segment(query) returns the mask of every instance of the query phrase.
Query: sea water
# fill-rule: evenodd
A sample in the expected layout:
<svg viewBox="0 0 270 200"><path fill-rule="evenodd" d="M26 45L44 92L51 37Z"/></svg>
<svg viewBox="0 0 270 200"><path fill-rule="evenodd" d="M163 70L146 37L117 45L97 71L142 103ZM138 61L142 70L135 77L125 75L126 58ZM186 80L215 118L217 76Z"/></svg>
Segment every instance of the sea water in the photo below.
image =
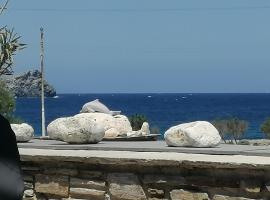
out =
<svg viewBox="0 0 270 200"><path fill-rule="evenodd" d="M236 117L248 121L249 128L243 137L248 138L263 138L264 136L260 131L260 126L270 115L270 94L206 94L177 93L173 94L58 94L58 98L45 98L46 118L46 124L57 118L71 116L79 113L82 106L86 103L95 99L98 99L106 105L112 110L121 111L125 115L129 116L135 114L142 114L146 116L149 122L151 127L155 126L159 128L162 134L170 127L181 123L199 120L204 120L211 121L217 119ZM17 98L16 110L15 114L34 127L36 136L41 135L41 106L39 98Z"/></svg>

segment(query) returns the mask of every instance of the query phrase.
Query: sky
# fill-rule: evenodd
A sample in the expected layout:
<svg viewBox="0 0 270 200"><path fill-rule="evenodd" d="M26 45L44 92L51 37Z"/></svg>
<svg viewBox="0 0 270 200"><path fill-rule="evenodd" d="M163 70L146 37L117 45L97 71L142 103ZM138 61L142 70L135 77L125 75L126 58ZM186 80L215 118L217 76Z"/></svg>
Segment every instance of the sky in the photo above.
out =
<svg viewBox="0 0 270 200"><path fill-rule="evenodd" d="M270 92L270 28L269 24L270 14L270 1L266 0L143 0L26 0L10 0L8 9L0 19L0 24L15 28L16 32L22 36L21 41L27 44L27 49L19 52L15 59L15 72L20 73L40 67L40 27L44 27L45 35L45 66L46 78L56 89L58 93L170 93L174 92L187 93L264 92Z"/></svg>

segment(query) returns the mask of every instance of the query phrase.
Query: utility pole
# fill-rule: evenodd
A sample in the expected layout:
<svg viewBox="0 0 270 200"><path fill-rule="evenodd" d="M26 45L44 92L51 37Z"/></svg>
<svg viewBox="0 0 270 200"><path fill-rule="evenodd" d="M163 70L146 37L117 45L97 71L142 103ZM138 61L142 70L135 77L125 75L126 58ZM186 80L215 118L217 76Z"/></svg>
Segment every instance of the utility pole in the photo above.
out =
<svg viewBox="0 0 270 200"><path fill-rule="evenodd" d="M44 137L46 136L45 119L45 110L44 93L44 41L43 36L44 34L42 26L40 29L40 35L41 39L40 41L41 51L40 56L41 78L41 117L42 137Z"/></svg>

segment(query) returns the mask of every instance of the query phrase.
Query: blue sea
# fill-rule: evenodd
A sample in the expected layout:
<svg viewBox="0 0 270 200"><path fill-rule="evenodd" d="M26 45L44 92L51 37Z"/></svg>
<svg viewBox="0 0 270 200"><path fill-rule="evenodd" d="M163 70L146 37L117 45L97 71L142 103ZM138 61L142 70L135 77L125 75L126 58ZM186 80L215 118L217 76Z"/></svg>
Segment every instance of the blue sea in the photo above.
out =
<svg viewBox="0 0 270 200"><path fill-rule="evenodd" d="M56 118L78 114L84 104L97 98L112 110L121 110L123 114L129 116L135 114L144 114L148 119L150 126L158 126L162 134L170 127L181 123L199 120L207 120L209 121L222 118L235 117L249 121L249 130L245 133L244 138L263 138L264 136L260 131L260 124L270 116L270 94L192 94L177 93L173 94L59 94L58 98L45 98L46 114L46 122L47 124ZM34 127L36 136L41 135L40 98L17 98L16 110L15 114Z"/></svg>

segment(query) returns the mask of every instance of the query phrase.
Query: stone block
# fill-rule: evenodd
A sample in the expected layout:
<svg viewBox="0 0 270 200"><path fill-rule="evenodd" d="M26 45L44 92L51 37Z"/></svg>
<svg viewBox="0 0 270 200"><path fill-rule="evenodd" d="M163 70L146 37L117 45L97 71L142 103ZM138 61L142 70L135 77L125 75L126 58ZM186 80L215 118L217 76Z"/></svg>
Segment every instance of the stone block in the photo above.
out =
<svg viewBox="0 0 270 200"><path fill-rule="evenodd" d="M106 190L106 185L104 181L92 180L83 179L75 178L71 178L70 181L70 187L77 188L84 188L100 190Z"/></svg>
<svg viewBox="0 0 270 200"><path fill-rule="evenodd" d="M105 191L95 190L96 189L79 188L70 188L70 197L73 198L81 199L98 200L104 200L105 198Z"/></svg>
<svg viewBox="0 0 270 200"><path fill-rule="evenodd" d="M79 173L78 177L82 178L97 179L103 179L104 177L104 173L99 171L92 171L84 170L80 170Z"/></svg>
<svg viewBox="0 0 270 200"><path fill-rule="evenodd" d="M34 187L33 183L28 182L24 182L24 188L25 190L29 189L33 189Z"/></svg>
<svg viewBox="0 0 270 200"><path fill-rule="evenodd" d="M262 184L260 181L256 180L242 180L240 183L240 188L247 192L252 193L259 193L261 192L261 188Z"/></svg>
<svg viewBox="0 0 270 200"><path fill-rule="evenodd" d="M78 170L74 169L62 168L45 168L44 170L44 174L52 175L56 174L54 175L63 175L74 176L78 175Z"/></svg>
<svg viewBox="0 0 270 200"><path fill-rule="evenodd" d="M143 179L142 180L143 184L147 186L157 186L158 188L162 188L165 186L173 186L171 187L177 186L186 185L186 182L184 177L180 176L168 175L153 174L149 175L144 175Z"/></svg>
<svg viewBox="0 0 270 200"><path fill-rule="evenodd" d="M140 184L137 176L131 173L110 173L112 174L108 174L109 192L110 192L111 200L145 200L147 199L143 189L142 188Z"/></svg>
<svg viewBox="0 0 270 200"><path fill-rule="evenodd" d="M54 195L62 197L68 197L69 193L69 184L68 177L66 176L58 176L40 175L40 174L35 176L36 181L35 184L35 188L36 192L45 194Z"/></svg>
<svg viewBox="0 0 270 200"><path fill-rule="evenodd" d="M148 195L149 197L154 198L164 198L165 194L164 190L151 188L149 188L147 189Z"/></svg>
<svg viewBox="0 0 270 200"><path fill-rule="evenodd" d="M209 200L209 198L207 193L202 193L187 191L180 189L182 190L172 190L170 193L171 200Z"/></svg>
<svg viewBox="0 0 270 200"><path fill-rule="evenodd" d="M213 200L254 200L252 199L241 197L234 197L219 195L215 195L213 198Z"/></svg>

